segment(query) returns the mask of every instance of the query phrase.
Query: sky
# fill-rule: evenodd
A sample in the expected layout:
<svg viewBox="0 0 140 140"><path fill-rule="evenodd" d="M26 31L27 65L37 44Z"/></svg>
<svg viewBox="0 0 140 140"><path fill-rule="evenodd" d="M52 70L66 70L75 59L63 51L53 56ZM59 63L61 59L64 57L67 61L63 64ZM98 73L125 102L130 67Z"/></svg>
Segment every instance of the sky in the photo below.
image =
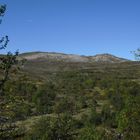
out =
<svg viewBox="0 0 140 140"><path fill-rule="evenodd" d="M0 26L0 36L5 35L9 35L10 42L6 51L12 50L12 52L18 49L20 53L27 52L35 51L56 52L66 53L70 54L91 55L106 53L109 53L117 56L126 58L130 59L134 59L134 55L130 52L135 50L140 47L140 0L0 0L0 3L4 3L7 4L7 10L2 22Z"/></svg>

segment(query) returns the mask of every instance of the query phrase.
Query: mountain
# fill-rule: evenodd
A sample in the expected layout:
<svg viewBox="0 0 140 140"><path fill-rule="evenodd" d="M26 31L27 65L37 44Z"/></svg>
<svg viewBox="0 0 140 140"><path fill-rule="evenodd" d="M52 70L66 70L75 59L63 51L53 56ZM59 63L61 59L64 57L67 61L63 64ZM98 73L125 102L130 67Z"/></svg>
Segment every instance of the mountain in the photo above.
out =
<svg viewBox="0 0 140 140"><path fill-rule="evenodd" d="M121 62L125 62L130 60L128 60L123 58L117 57L113 55L109 54L98 54L94 56L89 57L93 60L91 61L98 62L108 62L112 63Z"/></svg>
<svg viewBox="0 0 140 140"><path fill-rule="evenodd" d="M127 72L130 76L133 76L133 73L138 73L134 71L137 70L140 68L140 66L139 62L131 61L128 60L123 58L120 58L110 54L100 54L93 56L87 56L68 54L48 52L30 52L28 53L24 53L19 55L20 59L23 58L27 60L22 67L21 70L24 72L33 79L47 80L52 79L53 76L55 81L55 76L56 74L60 74L64 72L78 72L80 71L82 73L86 72L95 73L98 75L100 75L100 73L104 73L104 72L112 74L115 72L120 72L124 74L124 76ZM126 78L128 76L127 74Z"/></svg>
<svg viewBox="0 0 140 140"><path fill-rule="evenodd" d="M90 63L95 62L99 62L116 63L125 62L129 60L126 59L117 57L113 55L109 54L100 54L93 56L76 55L72 54L55 53L53 52L31 52L27 53L24 53L19 56L30 61L37 60L52 61L71 62L83 62L81 63L85 62Z"/></svg>

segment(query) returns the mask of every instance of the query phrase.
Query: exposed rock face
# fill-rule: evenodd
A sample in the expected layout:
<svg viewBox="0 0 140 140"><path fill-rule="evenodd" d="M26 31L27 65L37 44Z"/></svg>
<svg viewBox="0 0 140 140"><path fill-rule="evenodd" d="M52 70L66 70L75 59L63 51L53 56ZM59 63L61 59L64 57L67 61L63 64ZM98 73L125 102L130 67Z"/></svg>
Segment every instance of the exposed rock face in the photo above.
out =
<svg viewBox="0 0 140 140"><path fill-rule="evenodd" d="M126 59L117 57L110 54L99 54L92 57L91 55L91 57L92 61L99 62L109 62L113 63L118 62L124 62L129 60Z"/></svg>
<svg viewBox="0 0 140 140"><path fill-rule="evenodd" d="M78 55L68 54L56 53L40 52L33 52L29 53L25 53L20 55L20 57L24 58L28 60L34 60L39 59L49 61L56 61L71 62L107 62L112 63L129 61L126 59L120 58L112 55L110 54L100 54L93 56L84 56Z"/></svg>

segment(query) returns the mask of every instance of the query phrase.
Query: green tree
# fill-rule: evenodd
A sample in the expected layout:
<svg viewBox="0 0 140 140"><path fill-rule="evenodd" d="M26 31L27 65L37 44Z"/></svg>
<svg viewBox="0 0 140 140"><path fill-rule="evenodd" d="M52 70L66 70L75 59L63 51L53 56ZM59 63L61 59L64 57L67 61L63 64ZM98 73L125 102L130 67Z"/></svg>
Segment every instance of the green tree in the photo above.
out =
<svg viewBox="0 0 140 140"><path fill-rule="evenodd" d="M140 135L140 97L135 97L129 96L126 100L125 108L118 114L117 118L118 126L118 130L122 133L123 133L125 139L130 140L134 139L135 140L139 140L140 138L139 133Z"/></svg>
<svg viewBox="0 0 140 140"><path fill-rule="evenodd" d="M8 140L11 136L12 137L15 135L16 131L15 132L16 127L12 122L11 124L12 120L10 118L5 112L7 109L7 105L10 101L11 102L9 98L6 97L4 90L5 83L8 81L10 72L14 65L15 65L19 62L18 61L17 59L18 53L17 51L15 54L13 54L10 52L8 52L7 55L0 55L0 69L1 73L0 86L0 138L3 139L7 138ZM7 34L6 36L1 38L0 41L0 50L6 49L7 46L9 41ZM0 18L1 18L4 16L6 9L6 5L1 5L0 3ZM0 20L0 24L2 21L2 19L1 19Z"/></svg>
<svg viewBox="0 0 140 140"><path fill-rule="evenodd" d="M84 127L80 132L78 138L78 140L104 140L104 136L106 136L104 134L100 133L97 131L95 126L93 125L88 125Z"/></svg>
<svg viewBox="0 0 140 140"><path fill-rule="evenodd" d="M47 83L47 84L40 86L37 91L34 95L33 98L33 102L35 103L38 113L44 114L46 113L50 113L52 109L51 110L53 103L54 105L55 96L56 98L55 88L53 84L51 83Z"/></svg>
<svg viewBox="0 0 140 140"><path fill-rule="evenodd" d="M54 112L58 114L61 113L66 112L71 114L75 114L77 111L76 101L72 98L66 97L63 98L56 102L56 104L54 106Z"/></svg>
<svg viewBox="0 0 140 140"><path fill-rule="evenodd" d="M71 115L69 114L62 114L58 116L56 118L56 116L49 118L51 117L44 117L42 118L34 124L32 133L25 137L26 140L28 139L26 138L31 139L48 140L74 140L76 134L75 129L75 122Z"/></svg>

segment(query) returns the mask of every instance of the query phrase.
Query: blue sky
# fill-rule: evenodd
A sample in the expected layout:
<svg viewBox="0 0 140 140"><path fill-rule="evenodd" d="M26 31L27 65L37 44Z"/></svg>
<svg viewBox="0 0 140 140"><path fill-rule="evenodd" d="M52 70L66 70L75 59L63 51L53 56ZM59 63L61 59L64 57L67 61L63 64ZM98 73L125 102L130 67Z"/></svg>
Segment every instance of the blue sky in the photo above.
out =
<svg viewBox="0 0 140 140"><path fill-rule="evenodd" d="M0 0L0 3L7 3L7 11L2 23L0 26L0 36L7 34L10 38L10 42L7 50L13 51L18 49L20 52L37 51L61 52L73 54L90 55L94 55L100 53L110 53L118 56L127 58L134 59L134 56L130 52L135 50L140 47L140 0Z"/></svg>

